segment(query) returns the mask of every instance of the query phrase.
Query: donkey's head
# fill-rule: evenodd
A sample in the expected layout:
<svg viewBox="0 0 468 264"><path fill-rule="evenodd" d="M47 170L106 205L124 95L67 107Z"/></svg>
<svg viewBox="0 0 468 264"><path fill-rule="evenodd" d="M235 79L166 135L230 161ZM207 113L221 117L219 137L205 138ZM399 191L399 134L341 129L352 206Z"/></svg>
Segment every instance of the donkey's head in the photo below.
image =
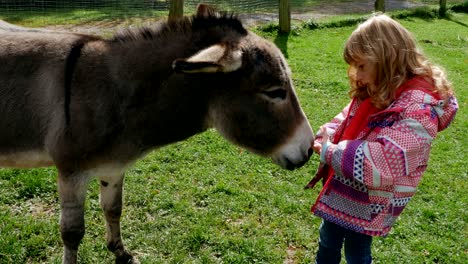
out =
<svg viewBox="0 0 468 264"><path fill-rule="evenodd" d="M174 61L173 67L176 71L202 78L207 86L212 90L212 98L209 105L208 123L214 127L226 138L234 143L261 155L273 157L274 162L285 168L292 169L302 166L308 159L311 154L311 143L313 139L313 133L307 120L300 106L292 84L291 73L284 57L278 48L270 42L246 30L244 35L237 27L217 42L199 51L190 57ZM205 16L220 16L205 6L201 6L198 10L199 19ZM226 32L226 28L221 29Z"/></svg>

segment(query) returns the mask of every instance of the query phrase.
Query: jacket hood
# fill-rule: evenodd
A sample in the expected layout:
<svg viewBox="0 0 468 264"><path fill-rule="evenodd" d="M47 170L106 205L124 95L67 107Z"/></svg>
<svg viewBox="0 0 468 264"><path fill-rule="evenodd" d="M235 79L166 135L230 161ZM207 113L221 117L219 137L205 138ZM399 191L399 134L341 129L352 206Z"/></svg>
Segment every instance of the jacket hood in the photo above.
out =
<svg viewBox="0 0 468 264"><path fill-rule="evenodd" d="M433 87L427 81L420 77L416 77L404 84L406 89L402 94L404 96L410 96L411 101L422 104L431 106L431 112L433 117L437 117L438 121L438 132L442 131L448 127L454 119L459 107L457 100L453 94L446 99L441 99L439 95L428 89L428 87Z"/></svg>

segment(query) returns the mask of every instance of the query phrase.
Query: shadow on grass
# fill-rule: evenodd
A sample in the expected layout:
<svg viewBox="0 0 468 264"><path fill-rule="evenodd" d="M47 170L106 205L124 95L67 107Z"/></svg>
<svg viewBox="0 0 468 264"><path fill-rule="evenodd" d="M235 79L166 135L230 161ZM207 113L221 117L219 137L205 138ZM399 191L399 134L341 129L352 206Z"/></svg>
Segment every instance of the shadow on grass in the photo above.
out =
<svg viewBox="0 0 468 264"><path fill-rule="evenodd" d="M364 16L349 18L341 18L337 20L333 20L329 21L319 22L311 20L303 24L303 27L311 30L327 28L337 28L355 26L367 20L371 15L364 15ZM400 19L419 18L429 22L434 20L434 19L438 18L438 11L435 9L431 9L427 7L423 7L414 9L385 13L395 19Z"/></svg>
<svg viewBox="0 0 468 264"><path fill-rule="evenodd" d="M286 58L289 58L288 51L287 43L289 39L290 33L281 33L279 32L274 40L274 42L276 45L281 51Z"/></svg>
<svg viewBox="0 0 468 264"><path fill-rule="evenodd" d="M454 19L450 17L446 17L448 18L444 18L447 20L455 23L465 27L468 27L468 25L460 21Z"/></svg>

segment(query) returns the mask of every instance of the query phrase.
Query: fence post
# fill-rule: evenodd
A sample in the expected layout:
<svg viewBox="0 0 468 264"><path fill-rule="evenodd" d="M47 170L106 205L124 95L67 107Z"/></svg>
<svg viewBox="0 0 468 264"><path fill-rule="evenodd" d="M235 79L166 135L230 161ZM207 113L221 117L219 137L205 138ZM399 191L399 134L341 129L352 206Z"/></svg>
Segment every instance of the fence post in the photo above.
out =
<svg viewBox="0 0 468 264"><path fill-rule="evenodd" d="M447 13L446 0L440 0L439 3L440 3L439 12L439 16L442 17L446 17L447 15Z"/></svg>
<svg viewBox="0 0 468 264"><path fill-rule="evenodd" d="M279 0L279 26L280 32L285 33L289 33L291 28L291 15L290 4L290 0Z"/></svg>
<svg viewBox="0 0 468 264"><path fill-rule="evenodd" d="M183 16L183 12L184 0L170 0L169 21L170 20L180 18Z"/></svg>
<svg viewBox="0 0 468 264"><path fill-rule="evenodd" d="M385 0L375 0L374 5L375 11L385 12Z"/></svg>

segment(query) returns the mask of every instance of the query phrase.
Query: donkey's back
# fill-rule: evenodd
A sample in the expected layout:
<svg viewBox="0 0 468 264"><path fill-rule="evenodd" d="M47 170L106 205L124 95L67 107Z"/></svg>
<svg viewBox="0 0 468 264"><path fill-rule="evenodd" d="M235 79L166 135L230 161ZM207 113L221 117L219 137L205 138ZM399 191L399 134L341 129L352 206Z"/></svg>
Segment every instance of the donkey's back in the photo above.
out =
<svg viewBox="0 0 468 264"><path fill-rule="evenodd" d="M0 167L35 167L52 165L51 159L46 149L46 142L57 136L64 128L64 117L63 110L66 76L66 65L74 45L87 38L95 38L79 34L29 29L12 25L0 20Z"/></svg>

